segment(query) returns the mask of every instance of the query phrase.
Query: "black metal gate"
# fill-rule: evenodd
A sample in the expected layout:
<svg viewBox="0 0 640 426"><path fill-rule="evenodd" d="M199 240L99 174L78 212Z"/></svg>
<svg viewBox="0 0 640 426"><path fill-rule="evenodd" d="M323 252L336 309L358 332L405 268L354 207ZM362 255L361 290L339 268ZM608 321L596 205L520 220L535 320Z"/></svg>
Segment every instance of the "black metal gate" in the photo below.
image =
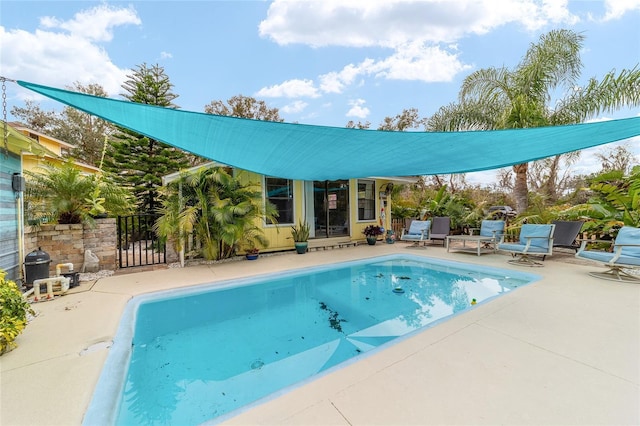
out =
<svg viewBox="0 0 640 426"><path fill-rule="evenodd" d="M118 259L120 268L125 268L138 266L142 266L166 263L166 245L160 241L153 230L153 225L158 217L158 215L148 214L139 214L141 215L121 216L117 217L118 247Z"/></svg>

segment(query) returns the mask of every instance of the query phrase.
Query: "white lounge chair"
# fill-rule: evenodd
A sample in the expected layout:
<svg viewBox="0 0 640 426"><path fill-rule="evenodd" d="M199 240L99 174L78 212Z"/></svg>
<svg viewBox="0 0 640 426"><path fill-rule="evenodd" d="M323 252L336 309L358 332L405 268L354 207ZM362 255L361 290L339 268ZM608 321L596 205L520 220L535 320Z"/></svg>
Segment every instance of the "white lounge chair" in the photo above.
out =
<svg viewBox="0 0 640 426"><path fill-rule="evenodd" d="M587 243L596 242L605 242L601 240L583 240L579 249L575 256L579 258L602 262L610 269L603 272L590 272L589 274L594 277L617 281L640 283L640 228L628 226L623 226L618 232L617 236L614 241L605 241L612 244L613 252L593 250L586 250ZM636 270L636 273L629 273Z"/></svg>
<svg viewBox="0 0 640 426"><path fill-rule="evenodd" d="M410 225L408 230L403 229L400 239L402 241L409 241L415 243L411 246L415 247L419 246L421 241L426 246L426 241L430 239L430 234L431 220L422 221L418 220L413 220Z"/></svg>
<svg viewBox="0 0 640 426"><path fill-rule="evenodd" d="M552 255L553 241L553 237L555 226L554 224L524 224L521 228L518 242L504 242L504 234L501 241L497 246L498 250L509 252L517 258L509 261L509 263L526 266L542 266L542 263L532 260L528 255L541 255L543 261L546 255Z"/></svg>

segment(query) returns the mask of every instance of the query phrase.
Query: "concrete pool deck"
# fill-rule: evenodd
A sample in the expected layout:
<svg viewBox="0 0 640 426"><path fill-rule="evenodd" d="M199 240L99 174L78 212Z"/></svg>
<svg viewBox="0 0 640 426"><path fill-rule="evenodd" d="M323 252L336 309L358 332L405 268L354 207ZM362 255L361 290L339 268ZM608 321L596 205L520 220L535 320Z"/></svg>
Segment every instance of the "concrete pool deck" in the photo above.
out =
<svg viewBox="0 0 640 426"><path fill-rule="evenodd" d="M123 310L130 297L147 292L394 253L406 253L537 274L543 279L464 313L293 390L227 419L226 424L354 425L389 424L529 424L578 425L595 424L640 425L640 286L597 279L586 274L602 267L576 261L571 254L559 253L545 260L543 268L527 268L508 265L508 257L500 254L474 255L447 252L442 247L431 246L426 249L410 249L403 243L374 245L313 252L301 256L294 253L262 257L257 261L240 261L117 275L82 284L72 294L33 305L38 314L17 339L18 348L0 358L0 425L80 425L109 351L106 346L114 337Z"/></svg>

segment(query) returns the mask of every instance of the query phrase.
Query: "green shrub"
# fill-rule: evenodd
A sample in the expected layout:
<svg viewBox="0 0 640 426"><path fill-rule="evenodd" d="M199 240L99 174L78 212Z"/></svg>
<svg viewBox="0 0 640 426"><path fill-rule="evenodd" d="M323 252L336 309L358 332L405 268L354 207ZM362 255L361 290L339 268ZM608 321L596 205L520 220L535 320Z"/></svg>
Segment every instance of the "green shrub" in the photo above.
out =
<svg viewBox="0 0 640 426"><path fill-rule="evenodd" d="M22 332L26 325L27 321L27 313L33 313L29 303L24 299L22 294L15 282L5 279L6 275L6 271L0 269L0 355L5 353L16 347L14 341L18 335Z"/></svg>

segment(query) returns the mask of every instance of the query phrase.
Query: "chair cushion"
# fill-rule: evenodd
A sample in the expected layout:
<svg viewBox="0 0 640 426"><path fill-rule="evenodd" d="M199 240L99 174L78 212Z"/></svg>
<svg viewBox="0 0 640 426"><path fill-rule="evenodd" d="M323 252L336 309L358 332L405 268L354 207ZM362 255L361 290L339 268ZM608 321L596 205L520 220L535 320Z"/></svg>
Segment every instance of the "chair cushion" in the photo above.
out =
<svg viewBox="0 0 640 426"><path fill-rule="evenodd" d="M504 230L505 221L499 220L483 220L481 224L480 236L493 237L495 231L495 234L501 234Z"/></svg>
<svg viewBox="0 0 640 426"><path fill-rule="evenodd" d="M431 224L430 220L424 221L419 221L416 220L412 221L409 229L407 234L412 235L421 235L425 229L429 229Z"/></svg>
<svg viewBox="0 0 640 426"><path fill-rule="evenodd" d="M519 253L523 253L526 247L526 244L514 243L503 243L498 245L498 249L506 251ZM548 248L542 248L537 246L531 245L527 251L527 253L535 253L548 254Z"/></svg>
<svg viewBox="0 0 640 426"><path fill-rule="evenodd" d="M615 244L619 244L624 245L624 244L637 245L637 247L622 247L622 254L625 256L640 258L640 228L637 228L629 226L623 226L619 231L617 236L615 240Z"/></svg>
<svg viewBox="0 0 640 426"><path fill-rule="evenodd" d="M498 249L501 250L512 252L522 253L525 249L525 245L517 243L501 243L503 244L498 244Z"/></svg>
<svg viewBox="0 0 640 426"><path fill-rule="evenodd" d="M594 250L585 250L578 253L578 257L586 259L607 263L614 257L614 253L600 251ZM621 255L619 259L616 262L616 264L621 265L625 265L640 266L640 257L629 256Z"/></svg>
<svg viewBox="0 0 640 426"><path fill-rule="evenodd" d="M551 236L553 226L545 224L524 224L521 229L520 236L520 244L527 244L527 237L546 237L544 238L535 238L531 239L530 250L540 252L546 252L549 247L549 239Z"/></svg>
<svg viewBox="0 0 640 426"><path fill-rule="evenodd" d="M422 241L424 240L422 234L403 234L401 238L402 240L411 241Z"/></svg>

